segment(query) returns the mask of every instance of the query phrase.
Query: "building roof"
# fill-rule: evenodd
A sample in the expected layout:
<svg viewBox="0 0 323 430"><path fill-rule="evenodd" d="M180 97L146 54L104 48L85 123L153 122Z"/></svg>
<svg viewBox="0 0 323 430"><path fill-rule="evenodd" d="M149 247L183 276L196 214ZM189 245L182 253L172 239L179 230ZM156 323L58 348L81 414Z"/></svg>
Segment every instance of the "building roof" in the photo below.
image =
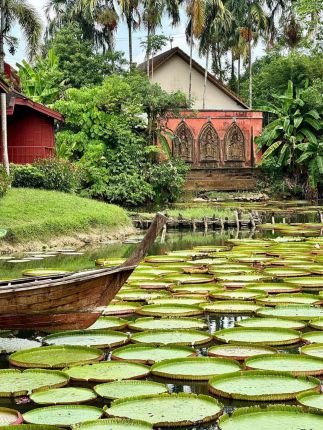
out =
<svg viewBox="0 0 323 430"><path fill-rule="evenodd" d="M190 64L190 57L183 50L178 47L174 47L174 48L153 57L153 69L156 70L176 55L183 59L187 64ZM219 80L212 75L209 71L207 74L207 79L214 85L243 107L245 109L249 109L249 107L242 99ZM203 76L205 75L205 68L200 65L199 63L192 59L192 67ZM138 68L142 70L147 70L147 61L146 61L138 65ZM150 60L149 70L150 74L152 71L152 63Z"/></svg>
<svg viewBox="0 0 323 430"><path fill-rule="evenodd" d="M7 114L13 116L16 105L21 106L25 106L30 108L56 120L61 121L63 120L63 116L60 113L41 104L33 101L27 97L22 94L15 91L10 91L7 96Z"/></svg>

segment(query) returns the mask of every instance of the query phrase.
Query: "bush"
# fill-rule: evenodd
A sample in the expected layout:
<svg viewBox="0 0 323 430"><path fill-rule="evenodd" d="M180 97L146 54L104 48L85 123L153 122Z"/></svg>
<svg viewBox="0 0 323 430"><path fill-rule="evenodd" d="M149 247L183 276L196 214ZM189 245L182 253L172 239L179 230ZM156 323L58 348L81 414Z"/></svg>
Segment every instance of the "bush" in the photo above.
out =
<svg viewBox="0 0 323 430"><path fill-rule="evenodd" d="M31 165L15 165L12 167L13 177L13 187L37 188L67 192L75 192L79 190L82 177L82 170L77 166L69 161L56 158L49 158L45 159L40 159L36 161Z"/></svg>
<svg viewBox="0 0 323 430"><path fill-rule="evenodd" d="M0 198L3 197L10 185L11 181L11 179L7 174L3 166L0 166Z"/></svg>

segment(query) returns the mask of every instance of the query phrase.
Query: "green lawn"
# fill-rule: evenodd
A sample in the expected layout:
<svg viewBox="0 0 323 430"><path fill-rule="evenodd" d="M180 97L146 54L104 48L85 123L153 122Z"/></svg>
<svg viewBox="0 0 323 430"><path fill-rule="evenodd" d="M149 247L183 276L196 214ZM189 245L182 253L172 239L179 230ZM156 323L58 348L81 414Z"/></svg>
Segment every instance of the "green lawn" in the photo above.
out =
<svg viewBox="0 0 323 430"><path fill-rule="evenodd" d="M78 232L85 232L95 229L101 228L106 231L112 231L125 226L130 226L131 222L126 213L123 209L117 206L60 192L21 188L12 188L0 201L0 227L9 230L6 239L12 242L41 241Z"/></svg>

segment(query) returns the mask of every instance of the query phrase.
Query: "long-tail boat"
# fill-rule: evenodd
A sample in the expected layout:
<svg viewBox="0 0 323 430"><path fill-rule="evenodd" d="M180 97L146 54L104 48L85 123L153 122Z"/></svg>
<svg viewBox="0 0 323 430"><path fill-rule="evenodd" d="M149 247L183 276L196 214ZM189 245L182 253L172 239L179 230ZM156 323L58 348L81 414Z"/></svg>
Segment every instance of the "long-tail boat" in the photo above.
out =
<svg viewBox="0 0 323 430"><path fill-rule="evenodd" d="M56 330L66 330L85 329L92 325L102 313L102 307L108 305L147 253L166 221L166 217L161 214L157 214L154 221L141 242L124 264L117 267L71 273L55 277L19 279L0 283L0 329L9 329Z"/></svg>

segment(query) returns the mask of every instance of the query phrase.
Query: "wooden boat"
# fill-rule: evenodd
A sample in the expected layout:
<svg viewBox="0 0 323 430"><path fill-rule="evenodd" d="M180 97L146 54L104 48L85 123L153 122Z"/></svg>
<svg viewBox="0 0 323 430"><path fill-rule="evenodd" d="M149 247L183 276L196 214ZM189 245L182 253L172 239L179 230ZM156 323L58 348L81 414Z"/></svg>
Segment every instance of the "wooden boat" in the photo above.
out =
<svg viewBox="0 0 323 430"><path fill-rule="evenodd" d="M57 330L71 330L89 328L102 313L102 307L108 305L146 254L167 220L162 214L157 214L153 223L142 241L125 263L119 267L71 273L64 275L47 278L20 279L13 281L0 283L0 329L8 329Z"/></svg>

